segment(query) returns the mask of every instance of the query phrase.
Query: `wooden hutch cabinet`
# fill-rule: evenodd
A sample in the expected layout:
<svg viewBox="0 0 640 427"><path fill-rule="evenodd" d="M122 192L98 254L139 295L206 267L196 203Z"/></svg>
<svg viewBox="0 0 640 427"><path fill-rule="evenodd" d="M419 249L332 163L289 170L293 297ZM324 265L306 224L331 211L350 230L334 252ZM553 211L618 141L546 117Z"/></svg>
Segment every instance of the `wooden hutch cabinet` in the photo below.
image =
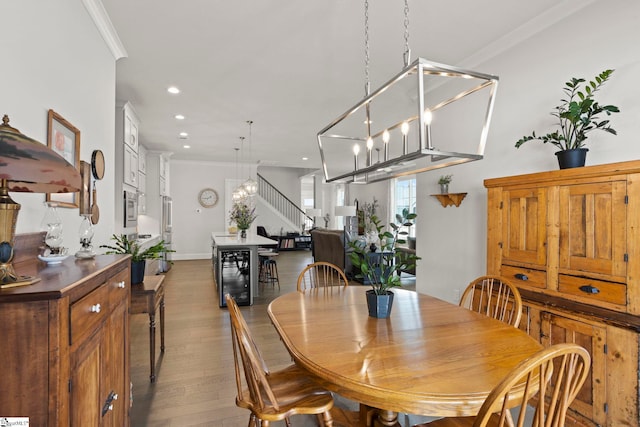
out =
<svg viewBox="0 0 640 427"><path fill-rule="evenodd" d="M575 342L588 349L592 358L592 369L584 387L572 406L572 425L601 426L639 426L638 378L639 370L638 354L640 326L640 161L617 163L485 180L488 196L487 273L503 276L519 287L524 301L524 315L520 327L546 346L561 342Z"/></svg>
<svg viewBox="0 0 640 427"><path fill-rule="evenodd" d="M32 285L0 290L0 344L3 348L0 381L0 416L28 417L31 426L75 426L79 427L128 426L130 401L129 350L130 256L100 255L88 260L77 260L72 256L58 265L48 265L36 259L29 262L15 264L18 274L40 276L41 281Z"/></svg>

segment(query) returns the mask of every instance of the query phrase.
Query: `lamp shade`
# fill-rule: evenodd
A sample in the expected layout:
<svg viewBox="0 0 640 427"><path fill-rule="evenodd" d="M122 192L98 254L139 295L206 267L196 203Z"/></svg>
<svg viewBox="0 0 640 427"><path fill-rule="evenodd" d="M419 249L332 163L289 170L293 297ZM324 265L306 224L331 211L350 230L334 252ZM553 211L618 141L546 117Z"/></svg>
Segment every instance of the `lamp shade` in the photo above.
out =
<svg viewBox="0 0 640 427"><path fill-rule="evenodd" d="M10 126L8 116L4 115L0 129L0 288L32 284L40 279L33 277L18 276L15 271L11 262L14 256L14 241L15 231L20 205L11 199L8 192L64 193L80 191L81 185L81 179L79 171L61 156L46 146L22 134L16 129Z"/></svg>
<svg viewBox="0 0 640 427"><path fill-rule="evenodd" d="M356 216L356 207L354 206L336 206L335 209L335 216Z"/></svg>
<svg viewBox="0 0 640 427"><path fill-rule="evenodd" d="M311 208L305 210L306 214L306 215L310 217L316 217L321 216L322 212L321 209Z"/></svg>
<svg viewBox="0 0 640 427"><path fill-rule="evenodd" d="M62 157L43 144L22 134L16 129L10 126L6 114L3 118L3 123L0 127L0 179L8 181L7 187L10 192L59 193L77 192L81 187L81 179L79 171Z"/></svg>

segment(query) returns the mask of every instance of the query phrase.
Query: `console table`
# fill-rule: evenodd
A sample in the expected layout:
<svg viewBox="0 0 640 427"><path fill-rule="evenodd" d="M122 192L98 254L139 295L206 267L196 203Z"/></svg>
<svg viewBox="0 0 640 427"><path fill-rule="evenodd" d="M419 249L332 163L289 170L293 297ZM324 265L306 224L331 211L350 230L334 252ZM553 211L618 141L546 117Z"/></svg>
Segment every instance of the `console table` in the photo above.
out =
<svg viewBox="0 0 640 427"><path fill-rule="evenodd" d="M165 305L164 298L165 292L164 281L165 275L156 275L152 276L145 276L142 283L131 285L131 299L130 314L137 314L147 313L149 317L150 353L150 381L155 383L155 337L156 333L155 314L158 310L160 314L160 331L161 353L164 353L165 347L164 333L165 317Z"/></svg>

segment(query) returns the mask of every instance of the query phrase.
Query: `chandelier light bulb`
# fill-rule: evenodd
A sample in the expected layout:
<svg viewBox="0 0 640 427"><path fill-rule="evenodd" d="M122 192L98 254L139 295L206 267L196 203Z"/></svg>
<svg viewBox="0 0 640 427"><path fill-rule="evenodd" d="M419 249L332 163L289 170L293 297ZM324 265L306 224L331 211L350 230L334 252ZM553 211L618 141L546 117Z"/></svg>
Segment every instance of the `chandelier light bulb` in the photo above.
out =
<svg viewBox="0 0 640 427"><path fill-rule="evenodd" d="M384 133L383 131L382 137L384 145L384 161L387 161L389 157L389 147L390 135L389 131L385 129Z"/></svg>
<svg viewBox="0 0 640 427"><path fill-rule="evenodd" d="M371 137L368 137L366 144L367 148L367 166L371 166L372 162L372 158L373 140Z"/></svg>
<svg viewBox="0 0 640 427"><path fill-rule="evenodd" d="M401 127L402 139L403 151L403 155L406 155L408 152L408 141L409 123L405 121L405 122L402 123Z"/></svg>
<svg viewBox="0 0 640 427"><path fill-rule="evenodd" d="M390 135L387 129L386 131L386 128L382 135L382 139L385 144L387 144L388 143L390 139Z"/></svg>
<svg viewBox="0 0 640 427"><path fill-rule="evenodd" d="M353 151L354 155L358 155L360 151L360 147L359 144L355 144L353 147Z"/></svg>
<svg viewBox="0 0 640 427"><path fill-rule="evenodd" d="M429 126L432 123L433 117L432 111L429 109L425 109L424 112L424 121L425 125Z"/></svg>
<svg viewBox="0 0 640 427"><path fill-rule="evenodd" d="M354 144L353 148L354 158L354 170L358 170L358 155L360 151L360 147L359 144Z"/></svg>

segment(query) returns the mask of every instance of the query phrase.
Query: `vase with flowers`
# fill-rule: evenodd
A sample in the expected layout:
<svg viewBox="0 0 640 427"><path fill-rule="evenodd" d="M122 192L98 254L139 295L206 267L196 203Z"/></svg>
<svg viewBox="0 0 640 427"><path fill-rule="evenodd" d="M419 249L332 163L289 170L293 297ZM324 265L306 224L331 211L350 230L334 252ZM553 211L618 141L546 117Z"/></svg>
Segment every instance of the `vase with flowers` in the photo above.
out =
<svg viewBox="0 0 640 427"><path fill-rule="evenodd" d="M255 212L255 207L250 207L247 203L243 202L235 202L230 213L229 224L235 224L240 231L241 238L246 238L246 230L248 230L253 222L257 216Z"/></svg>

